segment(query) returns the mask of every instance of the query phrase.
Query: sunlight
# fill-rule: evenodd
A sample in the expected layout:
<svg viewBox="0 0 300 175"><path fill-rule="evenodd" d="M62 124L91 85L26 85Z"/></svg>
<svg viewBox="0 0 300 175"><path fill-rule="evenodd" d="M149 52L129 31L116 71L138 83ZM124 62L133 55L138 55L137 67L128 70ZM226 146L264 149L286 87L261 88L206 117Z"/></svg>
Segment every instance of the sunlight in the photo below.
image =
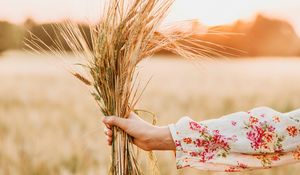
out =
<svg viewBox="0 0 300 175"><path fill-rule="evenodd" d="M199 19L199 21L206 25L218 25L231 23L239 19L248 19L254 16L258 13L263 13L271 16L278 17L289 20L291 22L296 26L300 26L300 22L297 18L298 10L299 12L300 1L294 0L285 1L283 0L267 0L263 1L259 0L229 0L225 1L215 0L176 0L169 16L166 21L174 21L190 19ZM24 21L27 17L31 17L38 21L53 21L68 18L84 21L88 19L95 22L98 18L101 0L91 0L87 1L83 0L42 0L44 1L36 0L28 0L24 1L14 0L2 0L0 3L0 19L7 19L19 23Z"/></svg>

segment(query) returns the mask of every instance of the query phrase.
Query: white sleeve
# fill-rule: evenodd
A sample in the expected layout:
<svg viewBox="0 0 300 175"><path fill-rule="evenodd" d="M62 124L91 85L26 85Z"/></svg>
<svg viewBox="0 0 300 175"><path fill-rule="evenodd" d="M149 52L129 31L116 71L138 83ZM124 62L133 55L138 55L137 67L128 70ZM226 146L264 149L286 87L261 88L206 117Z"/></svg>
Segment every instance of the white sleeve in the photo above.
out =
<svg viewBox="0 0 300 175"><path fill-rule="evenodd" d="M266 107L259 107L246 112L240 112L224 116L218 119L209 120L198 122L194 121L188 117L184 117L175 124L169 125L170 130L176 146L176 156L177 168L192 167L204 170L218 171L235 172L244 170L266 168L296 162L300 160L300 110L287 113L281 113Z"/></svg>

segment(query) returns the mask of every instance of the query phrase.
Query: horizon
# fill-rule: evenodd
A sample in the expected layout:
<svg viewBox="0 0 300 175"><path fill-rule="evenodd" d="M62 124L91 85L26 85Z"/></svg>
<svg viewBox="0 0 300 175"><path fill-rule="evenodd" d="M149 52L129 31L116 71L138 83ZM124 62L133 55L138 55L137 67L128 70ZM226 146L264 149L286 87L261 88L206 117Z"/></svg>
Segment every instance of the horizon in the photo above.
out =
<svg viewBox="0 0 300 175"><path fill-rule="evenodd" d="M208 1L204 0L176 0L170 12L165 21L168 23L185 20L194 19L198 20L202 24L208 26L221 25L233 23L238 20L251 20L258 14L262 14L268 17L285 20L292 24L299 36L300 32L300 22L297 18L300 8L300 1L294 0L287 1L281 0L267 0L263 1L257 0L230 0L226 1L212 0ZM59 21L65 19L70 19L82 22L96 22L99 18L99 10L103 1L97 0L90 0L87 2L83 0L46 0L42 1L38 0L28 0L20 2L17 0L4 0L0 2L0 20L6 20L15 23L23 23L27 18L31 18L40 23ZM206 12L209 10L213 12Z"/></svg>

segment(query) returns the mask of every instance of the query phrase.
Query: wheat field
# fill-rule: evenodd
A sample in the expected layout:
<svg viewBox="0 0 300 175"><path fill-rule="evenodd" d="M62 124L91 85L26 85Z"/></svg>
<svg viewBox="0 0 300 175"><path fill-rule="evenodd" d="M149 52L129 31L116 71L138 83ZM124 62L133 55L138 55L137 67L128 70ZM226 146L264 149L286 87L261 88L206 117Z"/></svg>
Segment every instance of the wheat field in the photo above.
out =
<svg viewBox="0 0 300 175"><path fill-rule="evenodd" d="M72 64L81 61L71 55L64 59L60 59L45 55L35 55L19 52L9 52L3 54L0 59L0 175L84 175L107 174L109 161L110 150L106 143L101 122L101 114L95 102L84 85L73 77L68 71ZM300 107L300 58L262 58L258 59L190 61L179 59L172 59L161 56L155 56L155 58L145 60L139 67L141 75L145 81L153 77L138 107L156 113L158 117L158 125L164 125L176 122L181 116L189 116L199 121L212 118L217 118L223 115L260 106L268 106L283 112L289 111ZM226 173L201 172L196 170L188 169L176 172L173 152L156 152L161 173L165 175L174 174L205 174L221 175ZM279 175L283 174L296 175L300 172L300 163L267 170L254 171L240 174L267 175ZM141 161L145 167L145 162Z"/></svg>

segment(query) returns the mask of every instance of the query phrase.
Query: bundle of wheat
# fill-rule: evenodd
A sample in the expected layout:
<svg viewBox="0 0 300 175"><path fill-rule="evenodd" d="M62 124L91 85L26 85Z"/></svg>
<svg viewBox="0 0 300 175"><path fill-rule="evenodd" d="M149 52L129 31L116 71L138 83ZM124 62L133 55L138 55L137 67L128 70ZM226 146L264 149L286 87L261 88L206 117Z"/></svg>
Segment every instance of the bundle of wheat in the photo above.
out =
<svg viewBox="0 0 300 175"><path fill-rule="evenodd" d="M192 57L207 56L205 54L217 51L204 45L200 40L193 37L194 33L170 32L172 26L162 31L159 27L162 21L168 12L174 0L108 0L105 7L101 21L96 25L90 25L90 32L89 36L82 32L79 26L71 22L66 23L59 27L58 35L62 36L70 49L77 55L87 59L88 63L82 66L87 67L90 77L85 77L78 73L72 74L87 85L92 87L92 93L100 107L103 115L108 116L114 115L125 118L134 110L136 105L139 100L144 88L139 87L138 79L137 66L143 59L151 56L155 53L163 49L185 57L194 58ZM138 174L143 174L137 163L132 141L131 137L118 128L113 128L112 163L110 173L119 175ZM63 45L61 41L54 41L57 45L58 51L52 48L49 49L61 55L64 51ZM31 41L31 48L41 48L36 39L35 41ZM88 40L92 41L90 46Z"/></svg>

